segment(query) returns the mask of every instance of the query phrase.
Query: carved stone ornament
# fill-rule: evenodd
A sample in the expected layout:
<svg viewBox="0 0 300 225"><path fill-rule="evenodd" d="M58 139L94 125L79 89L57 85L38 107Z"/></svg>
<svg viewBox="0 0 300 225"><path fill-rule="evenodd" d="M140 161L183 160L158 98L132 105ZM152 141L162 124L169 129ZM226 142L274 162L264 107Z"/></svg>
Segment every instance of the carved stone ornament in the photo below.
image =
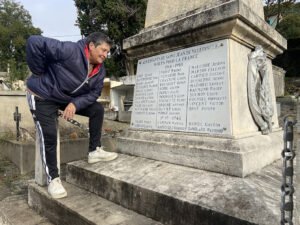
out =
<svg viewBox="0 0 300 225"><path fill-rule="evenodd" d="M256 123L260 129L263 134L269 134L272 130L272 117L274 112L271 95L269 80L269 74L266 61L267 61L266 55L263 50L262 46L257 46L253 52L248 55L249 60L248 65L248 98L250 110L253 117Z"/></svg>

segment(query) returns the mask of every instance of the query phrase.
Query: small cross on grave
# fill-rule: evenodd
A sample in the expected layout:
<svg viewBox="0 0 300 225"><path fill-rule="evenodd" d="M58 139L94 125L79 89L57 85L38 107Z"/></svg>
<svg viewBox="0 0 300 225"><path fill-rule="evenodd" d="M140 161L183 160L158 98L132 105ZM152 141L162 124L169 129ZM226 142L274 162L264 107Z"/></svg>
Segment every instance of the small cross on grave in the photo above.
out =
<svg viewBox="0 0 300 225"><path fill-rule="evenodd" d="M14 117L14 121L16 121L16 140L19 141L20 135L19 123L21 120L21 113L18 112L18 106L16 106L16 109L14 113L13 112Z"/></svg>

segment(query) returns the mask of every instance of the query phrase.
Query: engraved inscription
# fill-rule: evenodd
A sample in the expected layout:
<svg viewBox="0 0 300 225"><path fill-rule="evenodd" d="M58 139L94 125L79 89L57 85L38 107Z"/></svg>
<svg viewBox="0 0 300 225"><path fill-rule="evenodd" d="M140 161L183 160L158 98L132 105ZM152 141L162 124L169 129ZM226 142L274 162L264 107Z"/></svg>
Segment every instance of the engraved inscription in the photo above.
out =
<svg viewBox="0 0 300 225"><path fill-rule="evenodd" d="M223 40L203 45L193 47L148 58L140 60L138 63L137 75L135 88L133 112L130 126L134 128L179 131L196 132L214 134L231 134L230 118L228 73L227 50L227 40Z"/></svg>

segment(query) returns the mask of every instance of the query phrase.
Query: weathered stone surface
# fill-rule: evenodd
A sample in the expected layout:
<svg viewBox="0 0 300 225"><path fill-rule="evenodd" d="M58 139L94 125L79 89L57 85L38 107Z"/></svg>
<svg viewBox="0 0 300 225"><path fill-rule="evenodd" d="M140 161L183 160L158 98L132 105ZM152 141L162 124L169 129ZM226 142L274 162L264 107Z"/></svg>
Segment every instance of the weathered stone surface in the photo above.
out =
<svg viewBox="0 0 300 225"><path fill-rule="evenodd" d="M294 127L296 135L294 137L294 143L296 146L296 160L293 161L296 161L294 165L295 167L296 178L295 181L296 198L295 217L295 225L300 225L300 174L299 176L300 172L300 101L298 101L296 107L297 105L297 118L296 116L297 121L298 121L296 126Z"/></svg>
<svg viewBox="0 0 300 225"><path fill-rule="evenodd" d="M162 130L188 132L225 135L232 135L231 110L230 106L229 69L229 63L230 59L228 56L230 40L223 40L206 44L171 52L153 57L143 59L138 62L137 75L137 81L135 87L135 91L131 127L139 129L156 130Z"/></svg>
<svg viewBox="0 0 300 225"><path fill-rule="evenodd" d="M163 22L177 16L180 17L180 15L190 11L194 11L195 10L200 11L204 11L222 4L229 2L229 0L213 0L215 1L207 0L192 0L188 1L174 0L167 0L163 1L153 0L148 0L145 25L146 28L155 24ZM258 0L243 0L246 5L254 12L264 19L264 13L263 8L262 1Z"/></svg>
<svg viewBox="0 0 300 225"><path fill-rule="evenodd" d="M129 124L131 120L131 116L132 112L130 111L119 111L118 114L118 120L121 122L129 122Z"/></svg>
<svg viewBox="0 0 300 225"><path fill-rule="evenodd" d="M16 165L19 169L21 174L24 174L34 170L34 144L32 143L22 143L15 141L8 141L2 140L0 144L1 152L1 154L7 158Z"/></svg>
<svg viewBox="0 0 300 225"><path fill-rule="evenodd" d="M37 214L34 210L30 209L25 198L25 196L10 196L0 202L0 224L3 225L52 225L52 224L48 219L41 216Z"/></svg>
<svg viewBox="0 0 300 225"><path fill-rule="evenodd" d="M250 224L271 225L278 224L280 217L280 196L281 162L277 162L265 168L259 172L251 175L246 178L240 178L189 168L143 158L124 155L120 155L118 159L110 162L89 164L85 161L79 161L68 164L67 169L67 181L99 195L109 200L166 224L179 225L228 225Z"/></svg>
<svg viewBox="0 0 300 225"><path fill-rule="evenodd" d="M55 224L72 225L124 225L162 225L161 223L157 222L117 205L112 203L89 192L85 191L67 183L63 183L68 193L68 197L56 200L51 198L47 193L47 189L39 186L32 181L29 185L29 197L28 201L29 205L39 212L44 215Z"/></svg>
<svg viewBox="0 0 300 225"><path fill-rule="evenodd" d="M267 165L271 164L275 160L280 158L283 145L283 135L282 131L276 131L269 135L259 135L235 139L222 138L217 136L211 137L178 133L172 133L149 131L140 131L130 130L117 138L117 151L126 154L138 156L195 168L236 176L243 177L262 168Z"/></svg>
<svg viewBox="0 0 300 225"><path fill-rule="evenodd" d="M251 49L231 39L228 39L220 41L216 41L205 44L163 54L140 60L138 64L131 127L139 129L154 130L162 130L192 132L211 134L217 134L228 137L237 138L253 135L258 131L258 127L255 122L249 108L247 81L248 59ZM276 109L271 60L266 61L268 82L270 85L270 105ZM277 114L275 109L272 118L272 128L277 130L278 126ZM213 99L223 99L221 100L211 100Z"/></svg>
<svg viewBox="0 0 300 225"><path fill-rule="evenodd" d="M265 49L267 54L272 58L283 52L287 45L286 40L260 17L242 0L232 0L218 6L205 11L197 10L187 13L181 17L172 19L163 24L145 29L138 34L124 40L123 47L127 54L129 60L138 59L147 57L182 48L215 40L230 38L250 48L254 48L256 45L260 45Z"/></svg>
<svg viewBox="0 0 300 225"><path fill-rule="evenodd" d="M142 59L139 63L151 56L157 57L171 54L176 50L181 49L185 50L192 46L204 46L217 43L222 41L226 41L228 66L228 84L223 85L229 90L225 97L229 96L229 100L225 102L226 110L219 110L216 114L206 115L199 114L192 117L205 121L214 118L220 125L220 114L223 120L229 124L226 128L227 133L214 139L215 143L204 137L198 138L204 143L198 143L192 147L190 143L184 141L186 134L175 135L183 144L178 144L173 140L167 140L166 133L156 130L162 130L155 127L150 129L143 127L131 126L135 128L128 137L120 137L120 143L117 147L119 152L155 159L198 168L242 177L267 165L274 160L279 158L282 147L282 133L278 132L279 128L276 110L272 117L269 121L275 133L267 137L260 137L259 130L250 112L247 91L247 67L250 53L255 46L261 45L268 56L266 63L269 73L272 73L271 59L286 49L286 40L265 22L263 18L257 15L258 10L250 4L259 4L261 10L261 2L255 1L231 0L233 1L223 1L221 5L219 1L211 3L214 7L204 10L199 8L142 30L139 34L124 40L124 49L132 62L137 59ZM276 109L275 96L273 77L269 75L270 90L270 104ZM150 74L151 69L139 71L138 67L137 80L142 73ZM139 131L143 132L147 129L154 131L146 133L141 137ZM226 139L231 139L229 145L222 146ZM150 141L153 137L163 137L157 141ZM206 58L214 55L207 53ZM153 118L158 122L158 116ZM149 89L145 89L146 96ZM202 132L203 136L209 132ZM231 150L233 144L236 148ZM139 121L144 121L145 116ZM202 1L203 5L208 2ZM135 120L133 112L133 121Z"/></svg>
<svg viewBox="0 0 300 225"><path fill-rule="evenodd" d="M239 43L235 41L231 40L230 43L230 48L229 59L231 63L230 66L230 76L231 80L230 84L231 106L232 117L233 135L238 138L240 135L252 133L258 131L258 128L254 121L249 109L248 95L247 84L247 74L248 56L251 51L248 47L244 46ZM275 92L274 89L272 71L272 65L271 60L267 59L267 68L270 75L269 80L271 92L273 108L276 108ZM278 119L276 109L272 118L273 128L275 129L279 127L278 123Z"/></svg>
<svg viewBox="0 0 300 225"><path fill-rule="evenodd" d="M24 174L34 170L35 166L35 147L34 143L29 143L31 142L26 143L14 141L8 141L2 140L0 144L1 154L6 157L16 165L20 170L20 174ZM81 159L85 158L87 156L88 148L88 139L81 138L83 139L69 140L65 140L61 141L61 163L64 163Z"/></svg>
<svg viewBox="0 0 300 225"><path fill-rule="evenodd" d="M286 71L279 67L273 65L272 67L274 79L275 95L277 97L284 96L285 90L285 75Z"/></svg>
<svg viewBox="0 0 300 225"><path fill-rule="evenodd" d="M248 98L249 106L251 113L256 124L264 135L269 134L272 130L273 125L272 120L274 114L274 110L276 112L274 97L275 97L274 92L271 92L271 86L274 86L272 73L268 72L267 58L262 47L258 45L254 48L256 49L248 55L249 60L248 64L247 79Z"/></svg>
<svg viewBox="0 0 300 225"><path fill-rule="evenodd" d="M18 106L19 112L20 114L21 112L21 118L20 127L31 129L35 126L34 125L32 118L26 99L25 92L21 91L0 91L0 100L1 104L0 109L0 122L1 126L0 129L0 133L4 132L3 133L11 131L15 131L16 127L16 123L13 119L13 114L15 111L15 107Z"/></svg>
<svg viewBox="0 0 300 225"><path fill-rule="evenodd" d="M15 108L17 105L19 109L19 113L21 113L21 118L20 127L24 128L30 131L34 130L35 128L31 113L29 109L26 97L26 93L23 91L0 91L0 120L1 127L0 128L0 133L15 132L16 128L16 124L13 118L13 113L15 112ZM64 128L72 127L75 126L65 120L60 118L58 123ZM88 118L83 116L75 115L75 120L81 123L86 124L88 123Z"/></svg>

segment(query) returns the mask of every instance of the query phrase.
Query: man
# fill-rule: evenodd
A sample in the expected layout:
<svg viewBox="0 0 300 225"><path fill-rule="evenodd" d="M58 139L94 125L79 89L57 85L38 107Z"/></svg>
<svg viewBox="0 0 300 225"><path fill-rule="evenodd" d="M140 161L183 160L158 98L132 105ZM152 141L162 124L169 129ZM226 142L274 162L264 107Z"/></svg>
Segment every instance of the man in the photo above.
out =
<svg viewBox="0 0 300 225"><path fill-rule="evenodd" d="M101 104L96 101L101 92L105 75L104 61L109 53L112 43L108 36L99 32L91 33L86 39L81 40L76 43L70 42L63 42L53 39L40 36L32 36L27 40L26 51L27 62L32 74L27 81L27 98L39 137L41 158L47 176L48 190L49 194L54 198L61 198L67 196L67 192L62 185L58 173L56 153L57 139L57 130L56 123L59 109L63 110L63 118L68 119L72 119L75 113L81 115L89 117L89 125L90 137L89 146L88 163L113 160L117 157L117 153L107 152L102 149L100 140L104 114L104 110Z"/></svg>

